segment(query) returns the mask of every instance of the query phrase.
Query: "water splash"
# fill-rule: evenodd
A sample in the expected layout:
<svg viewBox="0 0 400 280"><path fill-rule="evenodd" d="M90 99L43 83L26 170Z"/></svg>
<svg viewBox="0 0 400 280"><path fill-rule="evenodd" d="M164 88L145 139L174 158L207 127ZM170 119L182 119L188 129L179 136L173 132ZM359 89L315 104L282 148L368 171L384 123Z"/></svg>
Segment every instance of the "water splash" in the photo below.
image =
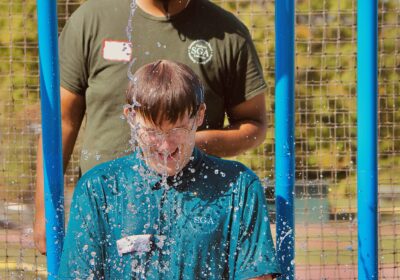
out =
<svg viewBox="0 0 400 280"><path fill-rule="evenodd" d="M277 250L280 250L282 244L284 240L288 237L289 237L290 234L292 234L293 230L291 229L287 231L284 236L280 237L279 239L279 243L277 245Z"/></svg>
<svg viewBox="0 0 400 280"><path fill-rule="evenodd" d="M132 21L133 23L133 17L137 8L137 5L136 0L132 0L130 6L130 12L126 29L126 34L130 47L133 48L132 39L133 30L133 26ZM133 73L131 71L133 65L136 61L136 58L132 57L131 61L129 62L128 73L127 71L128 78L131 82L135 82L134 81Z"/></svg>
<svg viewBox="0 0 400 280"><path fill-rule="evenodd" d="M163 213L160 217L164 222L159 222L160 226L151 224L152 218L150 209L152 206L150 199L145 202L149 207L147 212L146 223L143 229L143 234L150 232L153 227L158 233L166 232L170 232L175 219L175 215L179 215L181 206L176 204L176 192L172 197L167 195L172 188L182 183L181 179L183 164L187 163L181 159L186 156L184 147L185 143L177 145L178 152L175 156L175 161L173 165L169 160L170 152L168 150L157 151L157 147L153 146L141 145L151 143L139 143L139 126L137 122L135 109L141 106L134 96L130 105L125 105L124 109L129 109L126 119L130 127L130 151L136 155L138 160L141 164L132 166L133 170L138 173L143 180L144 186L140 186L145 190L136 192L139 197L145 195L154 187L155 181L162 190L162 205L157 205L159 213ZM150 266L155 267L161 272L168 272L170 268L169 262L165 260L150 263L150 259L146 261L134 258L131 264L132 271L136 273L139 279L145 279L147 271ZM136 0L132 0L130 4L130 10L129 17L126 29L126 35L131 48L133 48L133 40L135 28L133 19L138 6ZM128 66L127 75L130 83L138 83L137 79L132 72L133 67L138 58L132 56ZM175 241L172 237L160 237L156 244L159 247L172 248ZM174 168L176 172L174 176L169 176L168 171L168 164ZM137 214L137 210L133 207L128 205L128 212ZM157 41L158 48L166 48L166 46ZM167 250L163 250L163 256L172 253ZM164 213L165 209L173 209L172 213ZM188 171L194 176L195 168ZM151 54L146 50L145 55ZM121 221L123 223L130 221Z"/></svg>

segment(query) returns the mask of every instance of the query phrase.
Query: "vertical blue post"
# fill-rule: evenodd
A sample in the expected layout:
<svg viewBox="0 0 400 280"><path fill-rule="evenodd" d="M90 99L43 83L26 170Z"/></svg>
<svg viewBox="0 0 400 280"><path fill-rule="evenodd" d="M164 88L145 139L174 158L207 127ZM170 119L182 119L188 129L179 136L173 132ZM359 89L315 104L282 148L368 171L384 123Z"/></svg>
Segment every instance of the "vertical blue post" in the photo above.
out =
<svg viewBox="0 0 400 280"><path fill-rule="evenodd" d="M294 0L280 0L275 2L275 29L276 37L275 84L275 142L276 164L275 170L276 176L276 185L277 225L276 229L277 233L277 253L283 275L281 279L295 279L295 267L294 265L295 249L294 205L293 192L294 194L295 172L294 115L295 108L294 101L294 51L295 7Z"/></svg>
<svg viewBox="0 0 400 280"><path fill-rule="evenodd" d="M48 279L56 279L62 248L64 232L64 219L63 178L62 155L61 126L60 101L59 92L60 88L58 56L57 0L37 0L38 27L40 76L41 109L42 125L43 159L45 202L46 229L47 262L48 274Z"/></svg>
<svg viewBox="0 0 400 280"><path fill-rule="evenodd" d="M357 47L358 51L357 60L357 131L358 139L357 144L358 148L357 153L357 182L358 204L358 279L378 279L377 224L377 200L378 196L377 187L377 89L377 29L378 9L377 0L367 0L363 1L358 1L357 31L358 35Z"/></svg>

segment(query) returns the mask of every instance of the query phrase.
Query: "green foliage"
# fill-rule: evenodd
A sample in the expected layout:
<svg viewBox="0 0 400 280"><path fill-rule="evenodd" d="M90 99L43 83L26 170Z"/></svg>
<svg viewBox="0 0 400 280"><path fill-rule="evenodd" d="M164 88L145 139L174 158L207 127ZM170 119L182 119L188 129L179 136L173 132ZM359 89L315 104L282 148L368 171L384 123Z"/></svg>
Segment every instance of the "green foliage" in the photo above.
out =
<svg viewBox="0 0 400 280"><path fill-rule="evenodd" d="M324 179L334 178L339 179L347 178L355 160L356 146L356 41L357 37L356 22L356 1L341 0L333 1L320 1L298 0L296 4L296 153L297 178L316 179L323 173ZM0 107L1 143L0 156L3 160L3 176L0 176L0 186L7 185L21 174L34 175L34 162L35 153L34 144L36 137L31 127L39 123L39 94L36 5L35 0L23 0L0 4ZM380 160L399 158L400 142L400 129L397 125L400 121L399 55L400 43L398 39L398 3L394 0L389 0L380 5L379 22L379 140ZM274 177L274 171L274 83L275 53L274 5L273 1L245 1L215 1L221 6L237 15L249 28L261 60L268 85L266 102L269 125L266 139L262 146L237 158L251 167L262 177ZM59 24L60 30L69 16L83 1L64 1L58 1ZM23 179L22 185L30 186L31 181ZM26 144L31 147L27 151Z"/></svg>
<svg viewBox="0 0 400 280"><path fill-rule="evenodd" d="M32 188L35 172L35 161L37 133L33 128L39 124L39 81L38 58L36 0L26 0L24 1L11 1L7 4L0 4L0 124L0 139L2 146L0 153L2 168L0 172L0 190L6 186L8 193L0 192L0 196L6 195L9 201L20 199L24 200L32 198ZM72 7L68 5L69 0L58 1L58 13L64 16L59 19L62 26L65 22L65 15L70 13L78 6L77 2Z"/></svg>
<svg viewBox="0 0 400 280"><path fill-rule="evenodd" d="M323 174L324 178L338 183L338 195L348 198L348 194L354 194L355 182L349 182L348 174L352 174L356 158L357 117L356 96L356 58L357 52L356 1L341 0L335 1L316 1L302 0L296 2L296 147L296 156L297 178L302 179L319 179L319 174ZM400 129L396 124L400 123L400 99L399 70L400 64L397 51L400 47L398 36L398 20L396 1L385 1L384 5L379 5L379 97L379 140L380 160L399 158L400 141L394 140L400 137ZM224 7L236 14L249 27L264 66L267 81L273 88L274 80L274 34L273 30L274 18L274 5L268 1L252 2L242 1L240 2L223 2ZM236 158L254 169L260 177L274 177L274 138L273 127L269 127L269 131L263 147ZM268 113L273 114L274 98L274 90L268 90L266 98ZM398 184L400 180L392 171L392 178ZM400 168L396 168L396 175L400 172Z"/></svg>

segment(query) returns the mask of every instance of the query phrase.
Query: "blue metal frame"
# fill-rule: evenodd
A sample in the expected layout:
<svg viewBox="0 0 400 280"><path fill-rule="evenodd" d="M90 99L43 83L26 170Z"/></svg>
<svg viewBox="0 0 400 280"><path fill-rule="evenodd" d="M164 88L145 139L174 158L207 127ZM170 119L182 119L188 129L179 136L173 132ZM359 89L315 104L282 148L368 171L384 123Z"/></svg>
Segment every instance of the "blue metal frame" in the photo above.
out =
<svg viewBox="0 0 400 280"><path fill-rule="evenodd" d="M358 1L358 57L357 61L358 73L357 93L358 139L357 167L358 183L358 279L378 279L377 226L377 84L377 0ZM285 279L294 279L295 274L294 259L295 254L294 201L293 194L295 179L294 111L294 0L276 1L276 70L275 127L277 226L277 253ZM61 119L60 114L59 83L56 1L37 0L39 41L41 98L43 137L43 163L45 183L45 195L47 250L48 279L56 279L62 248L64 232L62 146L61 148Z"/></svg>
<svg viewBox="0 0 400 280"><path fill-rule="evenodd" d="M275 87L275 142L276 164L275 170L276 176L276 186L275 190L277 210L277 225L276 229L277 237L277 255L283 275L280 279L295 279L295 274L294 258L295 256L295 250L294 204L293 194L295 181L295 155L294 132L295 115L294 94L294 75L295 41L294 37L295 23L295 5L294 0L280 0L275 2L275 30L276 34Z"/></svg>
<svg viewBox="0 0 400 280"><path fill-rule="evenodd" d="M42 124L43 159L45 202L46 228L47 263L48 275L48 279L56 279L62 250L64 231L64 209L62 152L61 129L60 96L59 93L60 89L58 55L58 43L57 0L37 0L38 27L40 76L41 110Z"/></svg>
<svg viewBox="0 0 400 280"><path fill-rule="evenodd" d="M358 279L378 279L377 207L378 196L377 187L378 180L377 177L377 95L378 91L377 76L377 32L378 10L377 0L366 0L364 1L358 1L357 31L358 35L357 48L358 48L357 63L357 114L358 118L357 125L358 145L357 160L357 182L358 204Z"/></svg>

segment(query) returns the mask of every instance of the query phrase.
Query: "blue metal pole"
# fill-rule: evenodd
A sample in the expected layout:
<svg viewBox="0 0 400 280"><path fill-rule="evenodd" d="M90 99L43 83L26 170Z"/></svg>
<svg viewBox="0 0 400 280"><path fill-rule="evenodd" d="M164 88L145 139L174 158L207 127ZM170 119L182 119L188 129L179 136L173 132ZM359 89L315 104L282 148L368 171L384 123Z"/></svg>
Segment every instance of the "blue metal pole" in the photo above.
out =
<svg viewBox="0 0 400 280"><path fill-rule="evenodd" d="M294 0L280 0L275 2L275 30L276 36L275 83L275 142L276 164L275 170L276 176L276 186L275 191L277 210L277 254L283 275L280 279L295 279L295 273L294 258L295 256L295 242L294 238L295 234L294 219L294 201L293 197L295 180L295 156L294 133L294 113L295 109L294 100L294 55L295 5Z"/></svg>
<svg viewBox="0 0 400 280"><path fill-rule="evenodd" d="M43 158L45 202L46 229L47 262L48 274L48 279L56 279L62 250L64 231L64 213L63 208L64 204L63 191L62 143L61 138L61 128L60 97L59 92L60 88L58 56L58 37L57 14L57 0L37 0L38 27L40 76L41 109L42 125Z"/></svg>
<svg viewBox="0 0 400 280"><path fill-rule="evenodd" d="M377 96L378 89L377 80L377 31L378 9L377 0L366 0L364 1L358 1L357 31L358 35L357 47L358 51L357 60L357 132L358 136L357 169L358 215L358 279L378 279L377 222L377 200L378 196L377 187Z"/></svg>

